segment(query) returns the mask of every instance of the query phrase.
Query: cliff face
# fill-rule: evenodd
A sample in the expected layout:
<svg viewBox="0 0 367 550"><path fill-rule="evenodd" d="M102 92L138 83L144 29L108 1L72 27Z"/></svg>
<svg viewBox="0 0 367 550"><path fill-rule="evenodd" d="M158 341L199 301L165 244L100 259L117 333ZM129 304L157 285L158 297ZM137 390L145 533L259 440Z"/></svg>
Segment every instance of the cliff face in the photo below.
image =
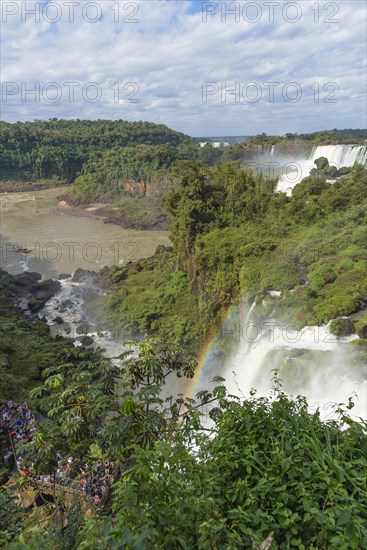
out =
<svg viewBox="0 0 367 550"><path fill-rule="evenodd" d="M163 178L158 182L142 182L129 181L121 183L122 188L128 193L133 195L137 195L140 197L150 197L155 195L161 197L171 188L175 185L173 181L167 178Z"/></svg>
<svg viewBox="0 0 367 550"><path fill-rule="evenodd" d="M124 190L125 191L131 194L140 196L141 197L150 197L152 194L152 185L151 183L143 182L123 182L122 186Z"/></svg>
<svg viewBox="0 0 367 550"><path fill-rule="evenodd" d="M287 156L299 158L308 158L312 152L313 146L311 143L299 141L284 141L273 144L253 144L245 145L244 150L251 156L263 155L266 156Z"/></svg>

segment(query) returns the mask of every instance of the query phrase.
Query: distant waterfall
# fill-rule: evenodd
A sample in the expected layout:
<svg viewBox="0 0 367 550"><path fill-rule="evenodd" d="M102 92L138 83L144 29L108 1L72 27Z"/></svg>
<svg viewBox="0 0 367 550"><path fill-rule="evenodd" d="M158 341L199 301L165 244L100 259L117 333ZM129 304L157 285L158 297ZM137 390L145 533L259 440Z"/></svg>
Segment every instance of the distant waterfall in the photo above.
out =
<svg viewBox="0 0 367 550"><path fill-rule="evenodd" d="M312 168L314 168L314 161L321 157L326 157L330 165L335 166L338 170L342 167L351 167L358 163L367 166L367 147L362 145L329 145L314 147L310 156L307 160L297 160L293 162L289 162L285 165L283 174L279 179L276 190L279 192L284 192L291 196L293 188L300 182L309 175Z"/></svg>

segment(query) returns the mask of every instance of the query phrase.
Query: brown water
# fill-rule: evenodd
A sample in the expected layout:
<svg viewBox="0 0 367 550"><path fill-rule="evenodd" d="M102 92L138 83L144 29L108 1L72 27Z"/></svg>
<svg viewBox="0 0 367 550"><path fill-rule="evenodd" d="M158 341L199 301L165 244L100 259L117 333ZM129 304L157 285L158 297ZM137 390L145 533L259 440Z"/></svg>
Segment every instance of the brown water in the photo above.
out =
<svg viewBox="0 0 367 550"><path fill-rule="evenodd" d="M60 213L55 210L58 195L63 194L64 188L55 188L36 192L6 193L0 194L1 220L1 251L0 266L13 274L28 270L40 272L44 277L56 277L62 273L72 273L79 267L86 269L97 271L106 265L123 264L129 261L152 256L158 244L169 245L169 233L165 231L146 231L126 230L119 226L104 223L96 218L88 217L73 217ZM16 251L20 248L31 250L28 254Z"/></svg>

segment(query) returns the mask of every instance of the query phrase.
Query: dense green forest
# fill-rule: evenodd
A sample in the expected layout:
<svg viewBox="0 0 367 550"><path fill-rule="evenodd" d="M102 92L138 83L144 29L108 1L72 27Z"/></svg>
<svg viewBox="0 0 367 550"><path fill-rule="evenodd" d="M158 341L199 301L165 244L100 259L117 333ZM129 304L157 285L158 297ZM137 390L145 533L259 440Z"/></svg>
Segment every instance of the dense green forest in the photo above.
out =
<svg viewBox="0 0 367 550"><path fill-rule="evenodd" d="M169 144L176 146L185 141L190 141L189 137L170 129L166 126L147 122L137 122L102 120L93 121L83 120L65 120L51 119L47 121L19 122L13 124L0 122L0 150L1 180L38 181L36 180L53 179L71 183L80 171L85 162L96 154L114 147L124 147L134 144L145 144L150 145Z"/></svg>
<svg viewBox="0 0 367 550"><path fill-rule="evenodd" d="M159 145L149 145L145 144L127 147L116 147L96 155L84 164L81 173L65 196L69 202L75 204L96 201L112 202L115 207L119 207L119 201L123 200L127 194L123 187L123 183L140 183L147 184L143 195L162 196L180 183L180 162L195 160L209 166L224 162L241 160L244 156L243 145L237 144L222 149L216 148L209 144L201 148L190 142L184 142L176 147L169 144ZM134 194L139 195L138 190Z"/></svg>
<svg viewBox="0 0 367 550"><path fill-rule="evenodd" d="M129 339L124 352L113 361L61 337L51 338L48 326L35 315L60 285L28 273L14 277L0 271L0 380L0 401L27 401L33 410L44 414L33 441L24 450L31 477L14 476L0 463L0 483L9 483L0 490L0 547L12 550L69 550L91 548L154 550L162 548L207 550L248 548L263 549L358 550L367 546L367 506L366 502L367 422L351 420L353 401L337 405L334 420L323 421L318 410L311 413L305 398L285 396L276 372L272 396L260 398L253 391L248 399L228 395L224 378L216 377L214 390L201 390L194 398L185 395L186 384L196 370L198 353L207 336L218 328L231 305L256 301L253 313L259 320L271 317L301 326L333 322L330 329L338 336L357 333L360 338L348 344L348 352L360 362L367 340L367 318L362 316L367 300L367 257L366 244L367 174L361 165L333 172L337 182L327 182L332 170L326 159L318 159L309 177L296 186L291 197L274 192L276 182L241 166L243 147L237 144L218 151L211 146L197 148L187 137L147 123L54 121L29 124L24 139L26 149L33 128L40 124L39 148L49 123L60 152L73 124L80 146L70 144L70 149L86 152L69 196L75 202L103 200L116 204L124 199L121 183L133 180L156 186L163 197L159 205L170 224L172 247L158 247L153 257L123 266L112 266L108 272L110 291L103 314ZM80 489L71 500L65 487L49 500L25 509L16 506L16 497L32 489L32 476L55 475L59 451L66 457L73 457L74 477L87 471L95 475L95 463L112 462L120 468L108 500L100 507ZM177 393L169 396L167 380L176 380ZM268 299L271 290L282 291L280 298ZM19 306L20 299L28 305L28 317ZM6 445L7 432L1 427L1 443ZM359 312L358 322L346 317ZM19 136L14 139L14 151L19 144Z"/></svg>
<svg viewBox="0 0 367 550"><path fill-rule="evenodd" d="M201 149L192 138L165 126L147 122L130 122L122 120L59 120L55 118L47 121L21 122L13 123L0 122L0 182L57 182L72 183L79 174L88 175L95 174L97 165L97 175L106 174L108 188L112 181L119 182L128 180L139 181L159 182L164 179L170 183L172 177L170 168L176 159L185 160L199 160L210 165L217 163L245 159L248 147L258 144L273 144L281 142L302 142L315 144L364 143L366 135L364 130L333 130L307 134L287 134L283 136L269 136L263 133L252 137L243 144L235 143L225 148L214 148L209 143ZM89 186L91 193L95 192L95 183L94 179L86 183L82 180L80 187ZM79 190L75 194L76 199L81 198L86 199L85 194ZM101 196L110 193L100 189ZM136 152L135 148L138 145L142 146Z"/></svg>
<svg viewBox="0 0 367 550"><path fill-rule="evenodd" d="M366 304L367 251L365 226L367 201L366 171L358 165L334 184L327 183L324 171L315 167L313 174L296 187L292 197L273 193L275 182L256 175L233 162L209 168L195 161L182 161L177 169L182 185L165 195L163 202L170 215L170 226L173 249L158 249L156 256L126 267L116 266L110 269L114 290L108 301L107 314L110 320L123 331L135 334L149 332L198 350L209 332L219 326L228 307L237 303L244 296L257 301L255 312L259 319L274 316L286 322L293 321L297 327L326 323L331 319L363 310ZM272 300L263 305L263 299L271 289L284 292L281 300Z"/></svg>
<svg viewBox="0 0 367 550"><path fill-rule="evenodd" d="M272 144L289 141L292 142L307 142L313 145L324 145L347 144L366 144L367 132L365 129L348 129L340 130L334 129L332 130L326 130L307 134L287 133L284 136L268 135L264 133L251 137L245 144L250 146L254 144Z"/></svg>

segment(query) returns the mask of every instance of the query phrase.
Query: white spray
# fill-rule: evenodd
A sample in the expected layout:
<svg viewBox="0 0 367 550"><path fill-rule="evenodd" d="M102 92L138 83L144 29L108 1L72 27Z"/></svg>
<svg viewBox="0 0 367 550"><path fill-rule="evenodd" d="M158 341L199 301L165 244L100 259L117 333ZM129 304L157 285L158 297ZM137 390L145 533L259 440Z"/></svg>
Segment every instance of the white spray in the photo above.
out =
<svg viewBox="0 0 367 550"><path fill-rule="evenodd" d="M327 158L331 166L335 166L338 170L342 167L351 167L358 163L367 166L367 147L360 145L329 145L314 147L308 159L295 160L292 163L288 160L287 164L288 168L284 170L283 175L279 178L276 191L285 193L290 196L294 187L310 174L311 169L315 167L314 163L316 159L323 157Z"/></svg>

